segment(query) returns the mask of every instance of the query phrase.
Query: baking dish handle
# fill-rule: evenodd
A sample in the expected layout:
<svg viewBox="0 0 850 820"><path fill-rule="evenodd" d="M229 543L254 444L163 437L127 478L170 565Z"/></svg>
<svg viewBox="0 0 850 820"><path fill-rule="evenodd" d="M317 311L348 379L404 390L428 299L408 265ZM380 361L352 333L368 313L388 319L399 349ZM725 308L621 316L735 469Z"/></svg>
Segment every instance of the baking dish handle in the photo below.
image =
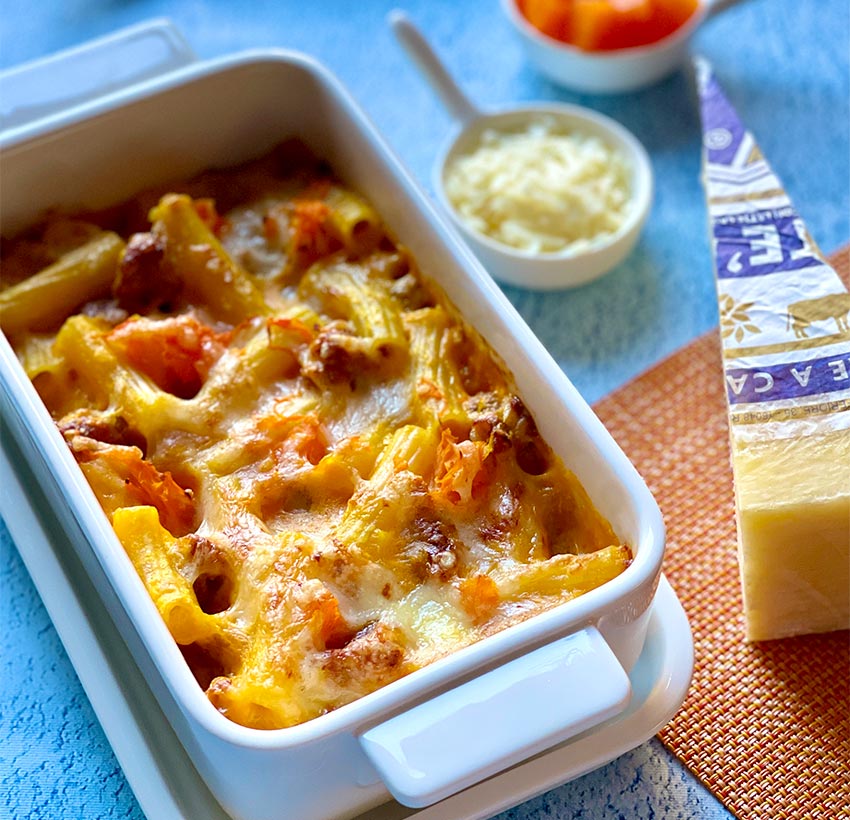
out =
<svg viewBox="0 0 850 820"><path fill-rule="evenodd" d="M360 734L360 744L393 796L402 804L416 808L429 805L576 735L621 712L630 701L631 687L627 674L598 630L591 626L532 651L410 709Z"/></svg>
<svg viewBox="0 0 850 820"><path fill-rule="evenodd" d="M147 21L34 61L0 72L0 128L5 134L106 95L162 75L195 61L196 56L181 34L169 20L162 18Z"/></svg>

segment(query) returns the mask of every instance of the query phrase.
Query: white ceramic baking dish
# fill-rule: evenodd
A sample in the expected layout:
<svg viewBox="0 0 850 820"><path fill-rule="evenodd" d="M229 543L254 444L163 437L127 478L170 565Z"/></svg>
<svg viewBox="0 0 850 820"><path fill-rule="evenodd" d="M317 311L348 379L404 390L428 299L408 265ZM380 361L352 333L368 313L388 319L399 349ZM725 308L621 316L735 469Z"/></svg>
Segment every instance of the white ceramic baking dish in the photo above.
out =
<svg viewBox="0 0 850 820"><path fill-rule="evenodd" d="M29 90L26 110L6 104L13 126L0 137L3 233L9 236L33 221L47 208L99 207L122 200L142 188L261 155L287 136L300 136L349 184L369 197L402 242L504 360L548 442L582 481L597 506L634 550L634 562L621 576L569 603L458 652L337 711L290 729L263 731L238 726L216 712L200 690L68 450L4 338L0 334L0 406L6 428L17 440L84 565L109 579L100 591L110 614L198 770L226 811L239 820L323 820L349 818L393 796L411 806L427 805L609 719L625 708L630 694L627 673L641 652L665 544L660 512L642 480L581 397L461 241L437 213L347 93L323 67L303 55L277 50L245 53L198 64L167 24L153 23L16 72L14 86L63 75L76 94L70 109L48 113L63 101L59 80L49 86L54 97L38 105L39 81ZM130 49L149 58L140 62L149 78L159 63L173 70L118 89L110 64L123 65ZM112 84L103 97L96 82L81 94L73 75L82 71L90 82L92 65Z"/></svg>

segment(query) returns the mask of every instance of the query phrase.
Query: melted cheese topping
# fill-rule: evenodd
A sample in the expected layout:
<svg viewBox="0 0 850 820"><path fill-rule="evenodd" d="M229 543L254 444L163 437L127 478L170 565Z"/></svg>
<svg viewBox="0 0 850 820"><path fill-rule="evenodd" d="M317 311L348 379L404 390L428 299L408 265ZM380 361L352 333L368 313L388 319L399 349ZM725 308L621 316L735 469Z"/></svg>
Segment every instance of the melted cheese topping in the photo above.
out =
<svg viewBox="0 0 850 820"><path fill-rule="evenodd" d="M80 221L55 220L37 234L14 243L3 268L16 273L0 304L14 307L13 343L208 699L227 717L252 728L278 728L300 723L350 702L463 646L596 587L624 570L631 558L575 479L552 453L494 355L386 232L369 204L341 186L291 144L247 168L209 174L166 192L146 193L121 208ZM51 281L72 276L77 286L45 300Z"/></svg>

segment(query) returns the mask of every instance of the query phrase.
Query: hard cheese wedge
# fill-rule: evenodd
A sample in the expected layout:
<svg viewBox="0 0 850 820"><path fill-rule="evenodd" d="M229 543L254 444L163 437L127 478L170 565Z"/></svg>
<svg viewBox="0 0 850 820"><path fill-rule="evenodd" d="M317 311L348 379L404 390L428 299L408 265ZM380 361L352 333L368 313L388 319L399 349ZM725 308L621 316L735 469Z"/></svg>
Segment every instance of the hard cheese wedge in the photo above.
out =
<svg viewBox="0 0 850 820"><path fill-rule="evenodd" d="M820 253L751 135L742 125L706 63L698 63L704 149L704 183L708 200L717 282L736 497L740 561L748 640L763 640L850 628L850 294Z"/></svg>

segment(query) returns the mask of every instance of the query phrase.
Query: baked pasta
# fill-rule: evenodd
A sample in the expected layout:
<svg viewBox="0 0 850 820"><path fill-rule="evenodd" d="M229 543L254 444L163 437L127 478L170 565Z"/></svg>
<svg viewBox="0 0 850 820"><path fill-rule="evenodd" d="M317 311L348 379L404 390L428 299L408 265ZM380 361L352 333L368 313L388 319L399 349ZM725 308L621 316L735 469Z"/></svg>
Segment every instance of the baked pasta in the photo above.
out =
<svg viewBox="0 0 850 820"><path fill-rule="evenodd" d="M632 559L578 482L550 450L496 356L390 236L369 203L342 185L298 143L288 143L261 160L140 196L109 211L70 218L57 216L3 246L0 321L199 684L220 713L245 726L272 730L297 724L339 707L470 643L595 588L623 571Z"/></svg>

